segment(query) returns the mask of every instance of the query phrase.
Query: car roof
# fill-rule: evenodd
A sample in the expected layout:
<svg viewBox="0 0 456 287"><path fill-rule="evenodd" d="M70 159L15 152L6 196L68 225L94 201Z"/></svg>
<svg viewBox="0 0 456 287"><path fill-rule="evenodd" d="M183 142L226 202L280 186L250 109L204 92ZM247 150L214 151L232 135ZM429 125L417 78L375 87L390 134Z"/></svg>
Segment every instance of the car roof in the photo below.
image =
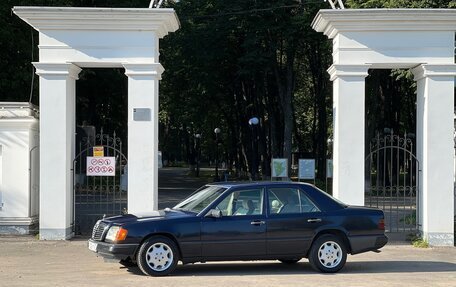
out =
<svg viewBox="0 0 456 287"><path fill-rule="evenodd" d="M246 182L238 181L236 182L216 182L205 184L208 186L220 186L225 188L240 187L254 187L260 185L272 185L276 186L291 185L303 185L314 186L310 184L302 182L282 181L266 181Z"/></svg>

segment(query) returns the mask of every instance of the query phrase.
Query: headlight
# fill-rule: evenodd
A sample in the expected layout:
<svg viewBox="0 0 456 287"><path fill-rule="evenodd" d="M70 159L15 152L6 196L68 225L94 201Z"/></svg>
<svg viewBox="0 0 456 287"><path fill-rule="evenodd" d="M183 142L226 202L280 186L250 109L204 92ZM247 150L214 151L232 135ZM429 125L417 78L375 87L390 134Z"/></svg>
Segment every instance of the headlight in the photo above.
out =
<svg viewBox="0 0 456 287"><path fill-rule="evenodd" d="M112 242L116 241L120 241L125 240L126 237L128 232L127 230L119 226L112 226L108 231L105 239Z"/></svg>

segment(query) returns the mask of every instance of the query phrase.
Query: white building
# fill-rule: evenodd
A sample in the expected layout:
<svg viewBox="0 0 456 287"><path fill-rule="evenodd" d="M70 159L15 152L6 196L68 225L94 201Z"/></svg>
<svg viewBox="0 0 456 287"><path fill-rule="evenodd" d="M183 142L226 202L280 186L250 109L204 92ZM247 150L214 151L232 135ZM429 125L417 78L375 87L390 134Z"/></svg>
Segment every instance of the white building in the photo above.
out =
<svg viewBox="0 0 456 287"><path fill-rule="evenodd" d="M29 103L13 102L0 103L0 234L25 234L37 232L38 225L39 205L39 128L38 111L36 107Z"/></svg>

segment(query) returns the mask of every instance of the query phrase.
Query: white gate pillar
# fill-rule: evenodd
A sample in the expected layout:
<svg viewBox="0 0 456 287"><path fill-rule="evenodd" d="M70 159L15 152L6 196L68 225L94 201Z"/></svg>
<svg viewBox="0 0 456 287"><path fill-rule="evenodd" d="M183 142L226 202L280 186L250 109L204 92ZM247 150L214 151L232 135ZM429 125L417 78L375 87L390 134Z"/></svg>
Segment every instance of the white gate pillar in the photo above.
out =
<svg viewBox="0 0 456 287"><path fill-rule="evenodd" d="M424 64L412 69L417 83L417 155L421 170L419 174L419 225L420 231L425 239L432 245L443 245L454 246L454 224L453 220L454 202L454 115L454 77L456 73L456 65L452 64L442 65L428 65Z"/></svg>
<svg viewBox="0 0 456 287"><path fill-rule="evenodd" d="M40 214L39 219L40 233L40 239L49 240L63 240L72 237L73 209L73 185L72 170L75 149L74 145L75 127L75 82L81 69L75 65L68 63L33 63L36 68L36 72L40 77L40 197Z"/></svg>
<svg viewBox="0 0 456 287"><path fill-rule="evenodd" d="M125 73L128 77L128 212L132 213L145 212L158 209L158 122L159 100L158 88L162 73L164 69L159 63L140 64L140 63L122 64L125 68Z"/></svg>
<svg viewBox="0 0 456 287"><path fill-rule="evenodd" d="M365 78L368 74L369 65L341 65L333 64L328 70L332 82L333 80L333 121L334 125L333 154L333 163L334 167L333 182L333 195L345 203L353 205L364 205L364 168L365 154L364 150L365 134Z"/></svg>

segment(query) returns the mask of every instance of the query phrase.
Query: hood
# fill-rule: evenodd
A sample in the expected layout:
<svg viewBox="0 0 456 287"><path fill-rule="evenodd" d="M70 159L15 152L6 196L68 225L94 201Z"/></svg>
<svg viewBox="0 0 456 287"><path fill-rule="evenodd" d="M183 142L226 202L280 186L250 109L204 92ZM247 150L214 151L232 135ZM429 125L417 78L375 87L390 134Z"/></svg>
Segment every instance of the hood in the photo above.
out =
<svg viewBox="0 0 456 287"><path fill-rule="evenodd" d="M192 217L196 214L187 212L170 209L167 208L163 210L146 212L137 212L139 213L120 215L106 218L102 221L115 223L119 224L128 223L136 221L160 220L164 220L173 218L184 217Z"/></svg>

